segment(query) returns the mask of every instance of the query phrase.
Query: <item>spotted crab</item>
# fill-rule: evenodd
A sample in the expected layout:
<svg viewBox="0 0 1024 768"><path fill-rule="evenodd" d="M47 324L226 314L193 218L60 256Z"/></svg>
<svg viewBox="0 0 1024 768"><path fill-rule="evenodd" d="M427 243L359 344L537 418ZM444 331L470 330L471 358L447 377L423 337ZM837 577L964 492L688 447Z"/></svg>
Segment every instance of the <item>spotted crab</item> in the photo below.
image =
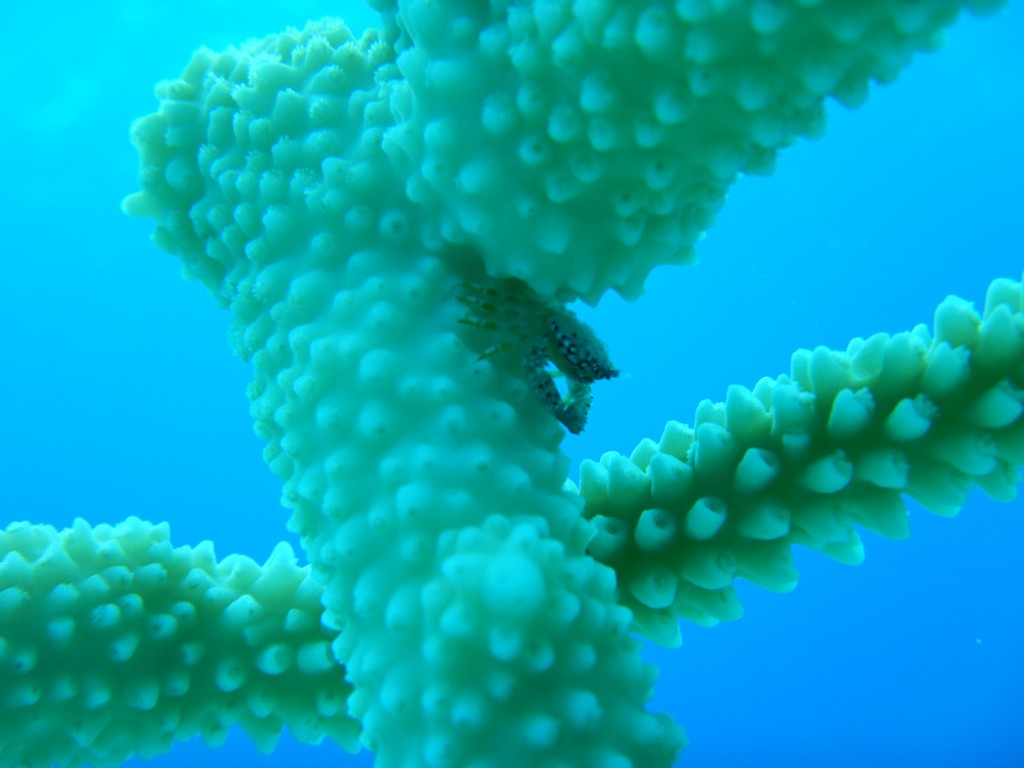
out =
<svg viewBox="0 0 1024 768"><path fill-rule="evenodd" d="M532 392L571 433L578 434L583 430L593 398L590 385L597 380L616 378L619 372L610 361L606 347L591 329L570 310L555 302L543 300L522 282L510 279L490 285L467 283L461 285L455 298L470 310L459 322L493 333L498 339L480 353L481 359L504 354L519 354L522 359L522 373ZM557 381L562 376L565 380L564 391L560 390Z"/></svg>

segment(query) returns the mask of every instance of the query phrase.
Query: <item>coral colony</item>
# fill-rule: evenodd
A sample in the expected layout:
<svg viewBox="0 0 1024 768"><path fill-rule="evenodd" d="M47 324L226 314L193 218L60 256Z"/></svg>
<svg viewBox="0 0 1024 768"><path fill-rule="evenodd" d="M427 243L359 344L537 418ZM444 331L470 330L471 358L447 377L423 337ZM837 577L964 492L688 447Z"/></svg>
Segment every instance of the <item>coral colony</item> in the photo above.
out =
<svg viewBox="0 0 1024 768"><path fill-rule="evenodd" d="M221 53L201 49L179 79L159 85L160 109L133 126L141 189L124 201L126 213L156 220L155 239L233 315L233 351L252 363L251 412L311 566L301 569L285 543L262 566L241 555L216 561L211 545L173 547L167 527L132 518L116 526L11 524L0 536L0 686L4 719L0 763L21 766L113 766L132 755L153 756L198 733L215 746L236 723L269 751L286 725L299 740L371 748L382 766L588 766L614 768L669 766L685 746L681 727L646 708L656 671L640 659L641 637L677 645L680 618L706 624L739 617L736 577L784 592L797 582L790 547L801 543L848 563L863 557L856 524L895 538L908 535L905 496L942 515L957 511L974 485L998 499L1012 499L1024 455L1024 291L1015 281L993 281L981 313L954 297L938 306L932 328L854 340L845 351L798 351L787 376L729 390L725 403L703 403L691 428L673 421L630 453L583 463L578 488L568 481L561 439L584 426L594 381L617 375L601 341L564 306L577 298L593 304L609 290L637 299L653 266L688 262L738 175L770 173L778 149L822 131L825 100L862 103L872 81L890 81L963 10L990 11L996 2L865 0L536 0L375 0L380 26L356 38L340 20L324 20Z"/></svg>

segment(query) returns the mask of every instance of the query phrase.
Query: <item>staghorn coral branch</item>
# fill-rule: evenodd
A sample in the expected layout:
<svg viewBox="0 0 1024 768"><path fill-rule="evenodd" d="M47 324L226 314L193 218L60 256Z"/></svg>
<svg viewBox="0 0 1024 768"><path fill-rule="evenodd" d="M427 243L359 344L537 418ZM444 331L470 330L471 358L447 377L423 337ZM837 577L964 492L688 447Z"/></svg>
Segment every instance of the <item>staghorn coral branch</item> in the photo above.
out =
<svg viewBox="0 0 1024 768"><path fill-rule="evenodd" d="M343 628L333 647L356 689L348 703L382 765L547 761L669 764L683 742L678 725L643 711L655 673L639 656L639 641L629 636L630 614L614 602L614 574L584 553L591 529L579 516L579 499L562 490L568 462L558 449L563 429L524 380L521 359L483 358L456 296L463 283L488 281L471 249L423 241L427 212L412 204L381 144L392 117L385 104L395 75L388 32L355 41L342 24L322 23L235 52L198 54L182 80L164 85L161 112L138 123L133 136L143 158L142 192L126 201L127 211L159 218L158 243L174 252L235 314L235 350L253 361L257 377L250 389L257 431L269 440L266 461L285 480L284 499L316 573L323 580L327 621Z"/></svg>
<svg viewBox="0 0 1024 768"><path fill-rule="evenodd" d="M770 173L777 151L803 136L819 136L824 129L824 102L830 96L853 106L865 101L871 81L892 82L916 52L935 47L938 33L965 7L986 11L999 3L936 1L909 4L875 0L853 3L794 0L775 2L688 0L672 4L639 0L580 2L381 2L386 29L394 24L401 82L392 85L391 103L398 123L383 136L385 152L406 172L409 197L437 211L426 237L477 247L490 275L521 279L541 294L595 303L609 288L635 299L654 265L692 262L694 244L713 221L738 174Z"/></svg>
<svg viewBox="0 0 1024 768"><path fill-rule="evenodd" d="M168 751L174 742L200 735L210 747L222 743L232 725L239 724L263 752L273 750L284 726L301 742L316 744L327 737L353 751L358 743L359 724L345 714L345 700L351 689L328 649L335 634L321 624L320 588L306 568L298 567L290 547L282 542L262 566L244 556L232 555L218 562L209 541L194 547L172 547L167 524L155 525L133 518L114 526L90 526L81 520L61 532L50 526L15 523L0 532L0 716L5 734L0 741L0 764L22 768L46 768L50 766L116 766L134 754L147 758Z"/></svg>
<svg viewBox="0 0 1024 768"><path fill-rule="evenodd" d="M679 616L706 625L741 617L742 610L731 583L741 577L778 592L793 589L798 579L789 548L797 543L819 550L840 562L859 563L864 554L855 524L894 539L909 536L905 495L939 515L952 516L964 505L968 491L977 486L999 502L1013 500L1024 460L1024 299L1020 283L1001 278L990 285L981 317L964 300L949 296L935 311L934 335L923 325L908 333L853 340L844 353L821 348L796 352L789 376L760 380L752 391L734 385L723 404L704 401L697 409L694 429L670 421L658 443L645 438L628 457L612 452L582 464L580 489L586 513L599 528L588 552L616 569L621 603L632 609L638 631L670 647L679 644Z"/></svg>

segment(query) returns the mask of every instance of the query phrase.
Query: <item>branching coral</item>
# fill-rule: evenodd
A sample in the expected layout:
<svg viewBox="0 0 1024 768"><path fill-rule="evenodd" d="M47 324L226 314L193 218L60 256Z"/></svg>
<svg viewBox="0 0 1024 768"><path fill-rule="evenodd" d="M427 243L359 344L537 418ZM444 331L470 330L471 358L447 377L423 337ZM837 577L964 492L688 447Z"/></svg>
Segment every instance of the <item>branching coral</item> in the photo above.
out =
<svg viewBox="0 0 1024 768"><path fill-rule="evenodd" d="M148 758L168 750L175 739L201 734L211 746L223 742L231 725L240 724L262 749L273 749L285 724L300 740L315 742L326 736L354 749L359 725L342 713L350 689L328 651L333 634L320 621L320 587L305 569L298 568L289 545L282 543L264 566L240 555L217 562L209 541L196 548L170 546L168 525L153 526L134 517L116 526L89 527L83 520L61 533L49 526L13 524L0 534L0 609L5 623L0 650L5 709L4 724L10 734L0 744L0 757L8 765L116 764L136 753Z"/></svg>
<svg viewBox="0 0 1024 768"><path fill-rule="evenodd" d="M706 223L736 171L762 168L767 155L818 116L815 104L781 108L795 123L770 131L754 120L757 153L740 133L725 151L688 151L699 167L672 171L646 151L661 144L656 127L691 120L655 109L656 125L607 117L617 88L585 77L566 84L588 117L537 104L535 82L606 51L585 21L628 48L631 29L644 60L677 25L709 30L693 60L700 66L674 75L728 127L737 105L717 100L740 89L742 110L758 112L771 98L747 81L707 82L707 55L714 61L716 16L687 3L676 20L624 4L620 15L595 4L577 24L558 4L537 4L537 16L432 18L438 8L412 3L386 22L383 35L354 42L338 25L321 25L222 56L200 53L183 80L165 87L162 113L138 125L143 190L127 207L160 220L159 243L174 252L236 315L235 349L254 362L253 410L272 468L284 478L293 523L325 588L326 621L342 631L333 648L356 688L349 705L383 764L496 764L502 760L646 765L667 763L681 742L673 725L641 711L652 676L637 658L628 612L616 603L625 586L656 610L665 603L620 567L620 579L585 553L592 534L572 494L562 489L566 463L557 448L562 433L513 357L483 356L453 297L464 282L515 276L545 300L583 295L593 300L609 285L633 294L654 260L679 260ZM850 71L822 81L849 99L866 76L887 77L953 8L937 2L937 17L878 10L880 41L862 33L876 27L823 17L832 42L896 50L892 60L853 53ZM508 173L516 203L508 212L493 200L493 157L460 157L467 144L457 135L477 112L500 128L502 102L516 103L527 128ZM455 89L501 42L530 86L522 89L499 67L496 88ZM605 254L572 210L590 194L615 204L601 209L618 244ZM847 389L867 413L867 384L890 385L858 370L820 400L826 413ZM797 460L815 452L825 438L797 415L797 427L779 435ZM845 488L812 462L806 471L788 470L812 494ZM733 473L729 450L692 459L719 475ZM705 503L704 540L727 528L713 504ZM753 32L769 41L786 24L755 14ZM531 133L540 125L566 154L550 157ZM880 410L884 426L919 385L911 380L905 393ZM453 29L458 62L431 51ZM899 367L923 358L911 342L897 354ZM729 428L729 418L710 412L700 429ZM744 15L722 10L726 40ZM505 159L512 130L501 129L494 155ZM819 28L812 12L797 25L800 39ZM741 403L751 431L767 417ZM526 219L531 237L520 243L508 233ZM632 170L643 175L642 195L621 177ZM831 466L837 476L855 471L843 456ZM642 494L627 483L611 505ZM1020 312L1019 299L1005 298L1011 318ZM668 83L641 97L659 102ZM731 135L711 119L712 137ZM593 555L612 550L597 538ZM690 446L672 444L680 461ZM692 570L692 558L669 567Z"/></svg>

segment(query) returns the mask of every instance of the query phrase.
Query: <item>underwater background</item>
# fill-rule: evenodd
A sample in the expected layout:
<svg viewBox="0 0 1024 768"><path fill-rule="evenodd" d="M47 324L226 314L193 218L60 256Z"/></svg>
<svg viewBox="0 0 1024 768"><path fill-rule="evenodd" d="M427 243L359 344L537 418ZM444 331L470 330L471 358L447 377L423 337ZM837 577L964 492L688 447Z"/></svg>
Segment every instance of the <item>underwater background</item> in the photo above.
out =
<svg viewBox="0 0 1024 768"><path fill-rule="evenodd" d="M0 419L0 518L68 526L75 516L111 524L129 515L170 523L176 545L213 539L220 557L239 551L262 561L286 533L277 480L263 464L244 396L249 370L227 350L228 319L199 285L181 281L176 260L150 244L151 222L125 218L119 200L135 189L136 156L127 139L130 122L156 109L153 85L179 74L198 45L217 49L325 15L343 16L356 29L372 24L375 16L355 0L165 0L6 2L0 12L6 54L0 70ZM950 292L980 303L991 278L1022 276L1024 252L1024 10L1017 0L992 19L962 19L939 54L920 57L894 86L876 88L866 106L852 113L833 104L826 138L784 150L774 177L742 180L700 249L700 265L655 270L644 298L631 306L614 297L580 313L597 328L626 377L600 386L587 430L563 444L575 460L613 449L626 453L645 435L657 439L667 418L689 422L701 398L723 399L729 383L746 384L787 371L791 351L821 344L843 348L852 337L911 329ZM684 625L682 649L647 651L662 670L652 708L673 712L692 740L680 763L691 768L899 766L1024 767L1024 502L996 504L976 493L959 517L947 521L912 507L910 541L892 543L865 532L866 563L842 566L813 551L796 553L802 579L793 594L778 595L741 583L745 619L711 629ZM213 751L196 739L152 761L132 760L130 766L370 766L371 755L349 756L333 744L296 745L286 733L274 755L262 756L241 732L233 731L226 745Z"/></svg>

